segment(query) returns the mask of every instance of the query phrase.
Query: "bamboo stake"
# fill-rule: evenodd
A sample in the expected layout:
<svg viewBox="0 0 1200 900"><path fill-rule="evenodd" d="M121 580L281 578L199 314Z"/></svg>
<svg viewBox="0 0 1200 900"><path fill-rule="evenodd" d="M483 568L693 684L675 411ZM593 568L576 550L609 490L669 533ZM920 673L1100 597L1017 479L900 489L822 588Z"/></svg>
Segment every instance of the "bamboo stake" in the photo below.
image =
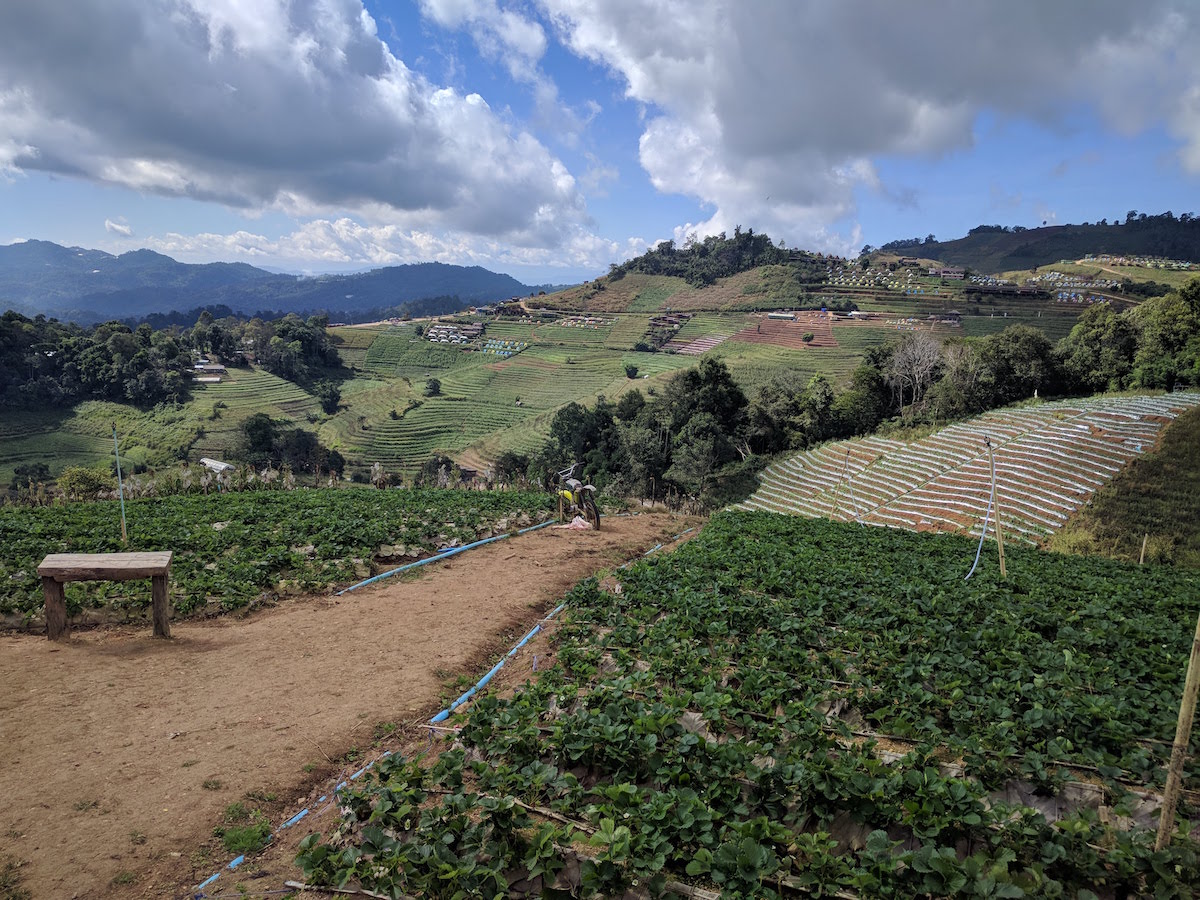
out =
<svg viewBox="0 0 1200 900"><path fill-rule="evenodd" d="M1146 533L1144 537L1143 542L1141 547L1141 551L1139 559L1139 565L1142 565L1144 562L1145 553L1148 540L1148 533Z"/></svg>
<svg viewBox="0 0 1200 900"><path fill-rule="evenodd" d="M116 424L114 420L112 426L118 483L120 501L122 544L128 544L126 524L125 507L123 492L122 476L121 472L119 454L119 447Z"/></svg>
<svg viewBox="0 0 1200 900"><path fill-rule="evenodd" d="M1002 579L1006 579L1006 572L1000 502L999 492L996 486L996 479L994 453L989 437L986 441L989 454L993 494L994 500L993 505L995 516L995 525L998 548L999 562Z"/></svg>
<svg viewBox="0 0 1200 900"><path fill-rule="evenodd" d="M1175 812L1182 782L1183 769L1191 736L1194 715L1200 690L1200 617L1198 617L1187 672L1184 691L1179 714L1177 728L1163 796L1163 802L1155 847L1156 851L1169 845L1175 824Z"/></svg>

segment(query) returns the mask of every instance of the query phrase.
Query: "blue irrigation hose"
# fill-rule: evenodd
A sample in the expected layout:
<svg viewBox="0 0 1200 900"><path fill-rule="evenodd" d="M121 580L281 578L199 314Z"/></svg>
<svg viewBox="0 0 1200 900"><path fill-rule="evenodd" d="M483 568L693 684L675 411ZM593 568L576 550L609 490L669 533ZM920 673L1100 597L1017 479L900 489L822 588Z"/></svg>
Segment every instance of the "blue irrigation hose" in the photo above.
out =
<svg viewBox="0 0 1200 900"><path fill-rule="evenodd" d="M446 708L430 719L432 725L446 720L458 708L489 683L502 667L504 663L541 631L542 625L538 623L472 687ZM433 557L397 568L354 585L338 593L340 595L386 577L414 567L446 558L462 551L511 536L506 533L446 551ZM278 827L277 832L292 827L310 813L307 806ZM219 870L197 885L193 898L201 898L205 896L203 889L217 880L220 874ZM334 786L335 792L346 786L350 780L357 779L376 763L372 762ZM521 534L551 525L555 520L548 521L519 530L516 534ZM548 621L566 608L565 602L555 607L542 621ZM244 862L244 855L238 857L225 867L231 870ZM693 531L693 526L675 536L675 540ZM664 545L659 544L644 555L652 554ZM324 795L318 798L318 803L324 802L328 797ZM391 755L391 751L385 751L381 756L386 757Z"/></svg>
<svg viewBox="0 0 1200 900"><path fill-rule="evenodd" d="M441 560L473 548L510 537L511 533L504 533L447 550L428 558L404 565L384 573L372 577L337 592L335 596L340 596L369 584L373 583L401 572ZM542 523L518 530L516 534L520 535L552 524L556 521L552 519Z"/></svg>
<svg viewBox="0 0 1200 900"><path fill-rule="evenodd" d="M987 508L975 559L973 564L970 570L965 577L964 581L968 580L974 573L979 562L990 516L993 505L995 494L995 483L993 480Z"/></svg>

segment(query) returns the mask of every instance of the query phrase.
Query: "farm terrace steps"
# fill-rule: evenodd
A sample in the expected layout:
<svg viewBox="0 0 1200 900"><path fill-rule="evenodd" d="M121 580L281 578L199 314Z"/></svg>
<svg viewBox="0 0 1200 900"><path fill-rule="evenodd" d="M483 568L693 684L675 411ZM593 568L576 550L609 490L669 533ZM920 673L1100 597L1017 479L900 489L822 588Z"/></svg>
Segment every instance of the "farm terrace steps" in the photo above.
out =
<svg viewBox="0 0 1200 900"><path fill-rule="evenodd" d="M1016 537L1033 543L1058 530L1077 509L1127 462L1153 446L1161 430L1183 411L1200 404L1200 392L1177 393L1155 396L1112 396L1053 402L1017 409L997 410L945 428L925 438L907 443L874 436L832 443L773 463L760 474L761 487L740 508L922 530L964 532L978 528L988 507L991 483L986 441L990 439L995 453L998 498L1003 526Z"/></svg>

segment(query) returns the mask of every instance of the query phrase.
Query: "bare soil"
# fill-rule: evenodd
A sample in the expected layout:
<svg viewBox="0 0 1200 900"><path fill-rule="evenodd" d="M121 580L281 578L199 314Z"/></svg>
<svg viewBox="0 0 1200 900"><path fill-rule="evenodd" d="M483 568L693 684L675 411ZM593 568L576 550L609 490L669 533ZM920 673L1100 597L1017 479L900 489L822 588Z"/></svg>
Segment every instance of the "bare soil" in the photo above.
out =
<svg viewBox="0 0 1200 900"><path fill-rule="evenodd" d="M393 739L405 737L460 692L549 611L570 586L587 576L632 559L697 523L682 517L658 513L605 519L600 533L551 527L491 544L345 595L308 597L246 618L175 622L170 640L154 639L148 627L114 627L75 632L69 641L53 643L34 635L0 634L0 860L18 860L22 886L35 897L193 896L196 884L229 861L211 835L228 804L238 800L269 813L274 827ZM210 892L256 874L249 865L220 879ZM283 886L263 880L246 884L252 894ZM527 653L509 674L509 680L531 666Z"/></svg>

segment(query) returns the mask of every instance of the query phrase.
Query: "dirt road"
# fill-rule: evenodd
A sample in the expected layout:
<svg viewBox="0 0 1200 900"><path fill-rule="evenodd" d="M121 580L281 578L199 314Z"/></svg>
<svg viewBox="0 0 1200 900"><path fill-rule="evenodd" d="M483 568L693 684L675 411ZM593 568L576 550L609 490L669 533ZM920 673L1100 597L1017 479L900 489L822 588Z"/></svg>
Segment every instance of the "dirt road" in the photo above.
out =
<svg viewBox="0 0 1200 900"><path fill-rule="evenodd" d="M507 649L578 579L636 557L695 523L679 517L654 514L605 520L601 533L549 528L489 545L341 597L312 597L240 619L174 623L171 641L155 640L148 627L79 631L65 644L30 635L0 635L0 868L9 861L34 897L179 896L224 861L201 849L229 803L246 799L272 813L276 824L318 780L339 770L351 748L366 749L379 734L376 725L426 717L441 708L456 676L479 676L496 652Z"/></svg>

